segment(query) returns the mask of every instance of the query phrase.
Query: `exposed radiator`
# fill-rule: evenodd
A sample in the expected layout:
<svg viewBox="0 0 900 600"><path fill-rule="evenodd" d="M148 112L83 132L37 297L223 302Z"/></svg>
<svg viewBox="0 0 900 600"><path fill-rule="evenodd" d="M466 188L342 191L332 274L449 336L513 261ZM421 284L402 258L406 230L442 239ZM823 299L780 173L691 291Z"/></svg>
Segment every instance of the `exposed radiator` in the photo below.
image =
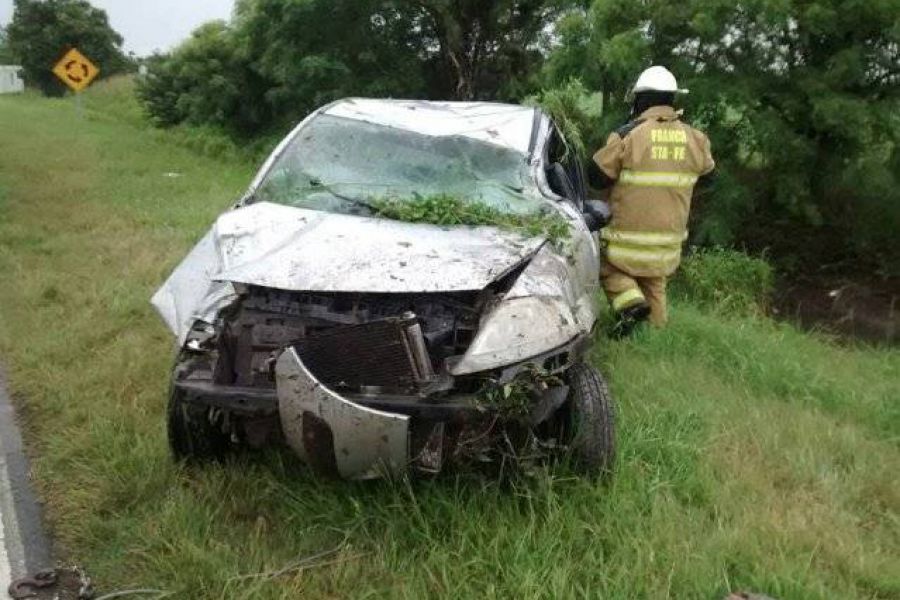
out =
<svg viewBox="0 0 900 600"><path fill-rule="evenodd" d="M346 326L310 336L298 342L294 346L303 362L322 383L334 389L348 389L357 391L371 386L393 391L412 390L435 377L425 346L424 337L415 315L408 314L400 318L390 318L358 325Z"/></svg>

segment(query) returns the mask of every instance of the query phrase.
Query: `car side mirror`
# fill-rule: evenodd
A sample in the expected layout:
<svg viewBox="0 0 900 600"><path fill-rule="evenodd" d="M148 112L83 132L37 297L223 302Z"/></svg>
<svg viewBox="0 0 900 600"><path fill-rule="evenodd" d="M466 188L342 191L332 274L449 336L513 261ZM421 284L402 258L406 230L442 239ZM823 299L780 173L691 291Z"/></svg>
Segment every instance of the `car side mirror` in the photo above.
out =
<svg viewBox="0 0 900 600"><path fill-rule="evenodd" d="M611 211L608 203L597 200L587 200L584 205L583 213L585 221L590 231L594 232L598 231L607 225L611 219Z"/></svg>

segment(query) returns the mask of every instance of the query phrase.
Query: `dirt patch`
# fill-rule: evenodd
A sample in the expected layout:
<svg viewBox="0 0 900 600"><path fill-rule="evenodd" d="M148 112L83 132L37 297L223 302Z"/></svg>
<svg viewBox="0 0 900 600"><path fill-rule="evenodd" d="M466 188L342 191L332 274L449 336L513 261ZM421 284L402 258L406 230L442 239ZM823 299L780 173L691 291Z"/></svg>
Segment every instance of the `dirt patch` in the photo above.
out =
<svg viewBox="0 0 900 600"><path fill-rule="evenodd" d="M900 342L900 278L884 279L855 279L848 277L832 277L828 278L787 281L780 282L775 296L774 311L777 317L794 321L806 328L817 328L845 337L893 345Z"/></svg>

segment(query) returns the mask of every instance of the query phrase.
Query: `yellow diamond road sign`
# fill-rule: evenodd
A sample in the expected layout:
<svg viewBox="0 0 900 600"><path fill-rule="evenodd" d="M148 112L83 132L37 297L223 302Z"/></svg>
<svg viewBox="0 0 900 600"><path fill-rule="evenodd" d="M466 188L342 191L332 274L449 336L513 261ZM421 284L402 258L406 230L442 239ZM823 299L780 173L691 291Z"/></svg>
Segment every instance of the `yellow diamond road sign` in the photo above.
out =
<svg viewBox="0 0 900 600"><path fill-rule="evenodd" d="M97 76L100 71L91 61L75 48L71 48L53 68L53 73L74 91L79 92L86 88Z"/></svg>

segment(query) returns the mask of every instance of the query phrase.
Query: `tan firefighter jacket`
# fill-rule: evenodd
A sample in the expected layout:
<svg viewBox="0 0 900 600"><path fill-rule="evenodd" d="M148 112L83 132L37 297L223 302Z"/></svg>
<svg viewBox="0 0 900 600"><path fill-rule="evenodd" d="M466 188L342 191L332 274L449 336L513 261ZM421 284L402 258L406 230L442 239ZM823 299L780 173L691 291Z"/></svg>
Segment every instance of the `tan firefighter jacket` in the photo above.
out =
<svg viewBox="0 0 900 600"><path fill-rule="evenodd" d="M607 177L615 181L610 194L611 223L600 232L606 243L606 258L613 265L635 277L656 277L671 275L680 264L682 243L687 239L687 225L693 190L699 176L710 173L715 166L707 136L679 120L679 113L667 106L655 106L642 113L636 120L609 136L606 146L595 154L594 160Z"/></svg>

